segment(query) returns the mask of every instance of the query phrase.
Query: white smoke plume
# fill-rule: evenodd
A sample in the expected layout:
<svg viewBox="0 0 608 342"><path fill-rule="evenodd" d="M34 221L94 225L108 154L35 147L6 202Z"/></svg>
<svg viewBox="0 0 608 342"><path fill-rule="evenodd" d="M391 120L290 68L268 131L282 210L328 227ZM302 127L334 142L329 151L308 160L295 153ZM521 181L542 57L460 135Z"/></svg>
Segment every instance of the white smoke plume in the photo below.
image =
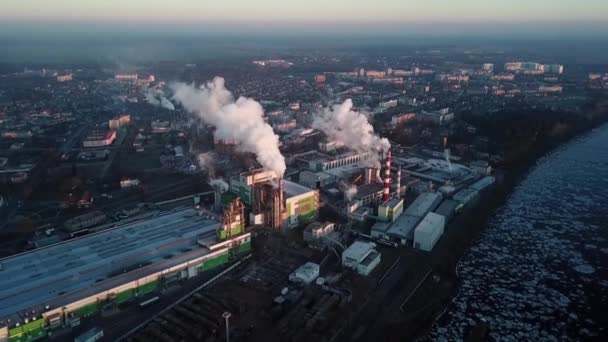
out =
<svg viewBox="0 0 608 342"><path fill-rule="evenodd" d="M144 95L148 103L155 106L159 106L169 110L175 110L174 104L170 100L166 98L162 90L159 89L149 88Z"/></svg>
<svg viewBox="0 0 608 342"><path fill-rule="evenodd" d="M171 85L174 94L173 98L191 112L195 114L204 122L216 128L215 135L219 139L234 140L240 142L238 149L243 152L250 152L255 154L257 160L264 169L273 171L282 178L286 168L285 160L279 150L279 138L274 132L271 126L264 121L264 114L262 106L256 101L250 98L240 97L235 101L231 92L225 88L223 78L217 77L212 81L198 88L184 83L175 83Z"/></svg>
<svg viewBox="0 0 608 342"><path fill-rule="evenodd" d="M360 153L370 153L370 164L375 167L379 167L379 155L390 148L390 144L387 139L378 137L374 132L373 126L369 122L366 116L362 113L353 110L353 104L351 99L347 99L341 104L326 108L315 114L312 126L316 129L323 131L330 139L340 142L354 151Z"/></svg>
<svg viewBox="0 0 608 342"><path fill-rule="evenodd" d="M216 179L210 179L208 183L208 184L214 188L219 188L221 193L227 192L229 190L229 186L222 178L218 178Z"/></svg>
<svg viewBox="0 0 608 342"><path fill-rule="evenodd" d="M145 94L144 93L147 102L152 105L156 106L160 106L161 102L157 95L156 91L152 89L148 89Z"/></svg>
<svg viewBox="0 0 608 342"><path fill-rule="evenodd" d="M172 111L176 109L175 108L172 102L165 97L161 97L161 102L160 106L164 108Z"/></svg>
<svg viewBox="0 0 608 342"><path fill-rule="evenodd" d="M214 161L216 157L213 152L208 152L204 153L201 153L197 155L197 161L199 165L202 170L207 172L210 178L216 177L215 176L215 168Z"/></svg>
<svg viewBox="0 0 608 342"><path fill-rule="evenodd" d="M355 185L350 185L344 192L345 196L347 200L347 201L351 201L357 193L357 186Z"/></svg>

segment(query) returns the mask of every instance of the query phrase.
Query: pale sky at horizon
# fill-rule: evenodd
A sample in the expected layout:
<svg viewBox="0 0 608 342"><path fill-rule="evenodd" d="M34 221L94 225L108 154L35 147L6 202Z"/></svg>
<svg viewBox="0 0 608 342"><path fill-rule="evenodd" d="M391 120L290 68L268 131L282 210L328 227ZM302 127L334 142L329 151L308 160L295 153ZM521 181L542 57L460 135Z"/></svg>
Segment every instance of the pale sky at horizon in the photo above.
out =
<svg viewBox="0 0 608 342"><path fill-rule="evenodd" d="M391 0L364 1L360 0L221 0L215 1L201 0L17 0L2 0L0 6L0 18L13 21L36 21L63 22L89 20L101 22L121 22L125 21L146 22L156 21L177 24L188 22L207 21L216 23L241 21L246 22L279 22L284 24L314 22L402 22L406 23L431 22L516 22L549 21L583 22L604 20L608 11L608 0Z"/></svg>

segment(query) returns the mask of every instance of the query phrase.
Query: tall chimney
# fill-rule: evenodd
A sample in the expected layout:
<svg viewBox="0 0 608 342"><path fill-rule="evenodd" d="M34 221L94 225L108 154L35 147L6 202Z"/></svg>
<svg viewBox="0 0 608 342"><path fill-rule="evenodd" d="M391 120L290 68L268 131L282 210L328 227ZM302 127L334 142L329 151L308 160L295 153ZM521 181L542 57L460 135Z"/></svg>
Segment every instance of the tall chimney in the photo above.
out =
<svg viewBox="0 0 608 342"><path fill-rule="evenodd" d="M220 185L215 185L213 186L214 190L214 209L217 213L218 212L221 210L221 200L222 190Z"/></svg>
<svg viewBox="0 0 608 342"><path fill-rule="evenodd" d="M399 198L401 198L401 166L399 163L397 171L396 189L396 193Z"/></svg>
<svg viewBox="0 0 608 342"><path fill-rule="evenodd" d="M391 154L391 150L389 149L387 153L387 155L385 167L384 188L383 195L383 201L388 201L390 198L390 194L391 172L391 158L392 158Z"/></svg>

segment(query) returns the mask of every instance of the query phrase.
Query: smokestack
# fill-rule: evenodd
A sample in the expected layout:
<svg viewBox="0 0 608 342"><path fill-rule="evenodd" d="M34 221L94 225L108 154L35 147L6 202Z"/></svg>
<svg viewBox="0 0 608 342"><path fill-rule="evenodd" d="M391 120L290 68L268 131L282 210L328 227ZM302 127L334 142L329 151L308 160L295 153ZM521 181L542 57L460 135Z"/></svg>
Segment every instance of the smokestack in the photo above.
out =
<svg viewBox="0 0 608 342"><path fill-rule="evenodd" d="M392 158L390 149L388 149L385 167L384 188L383 197L383 201L388 201L390 198L390 194L391 172L391 158Z"/></svg>
<svg viewBox="0 0 608 342"><path fill-rule="evenodd" d="M279 193L280 205L281 215L282 215L285 209L284 206L285 206L284 197L284 180L285 179L281 178L279 180Z"/></svg>
<svg viewBox="0 0 608 342"><path fill-rule="evenodd" d="M372 168L366 167L364 173L364 184L368 184L372 183L374 171L374 169Z"/></svg>
<svg viewBox="0 0 608 342"><path fill-rule="evenodd" d="M401 198L401 165L398 165L397 174L396 191L398 197Z"/></svg>
<svg viewBox="0 0 608 342"><path fill-rule="evenodd" d="M221 191L220 187L216 186L215 188L214 186L214 210L217 212L219 212L221 208Z"/></svg>

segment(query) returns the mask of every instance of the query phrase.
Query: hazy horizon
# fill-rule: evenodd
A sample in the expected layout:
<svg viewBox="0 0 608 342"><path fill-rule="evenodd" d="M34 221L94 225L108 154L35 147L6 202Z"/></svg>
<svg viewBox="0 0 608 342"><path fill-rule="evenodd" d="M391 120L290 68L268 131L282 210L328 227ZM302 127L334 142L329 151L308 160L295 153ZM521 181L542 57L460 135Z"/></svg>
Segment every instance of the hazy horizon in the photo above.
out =
<svg viewBox="0 0 608 342"><path fill-rule="evenodd" d="M305 2L273 0L215 2L187 0L171 2L157 0L97 1L57 0L53 1L29 0L3 0L0 13L0 42L7 51L0 56L0 62L22 61L31 62L97 60L138 57L145 51L152 58L158 59L189 55L193 59L206 55L253 49L304 47L330 47L335 48L389 45L393 46L458 44L474 47L493 45L509 46L511 42L530 44L536 42L561 46L571 51L575 45L579 49L603 51L601 46L608 42L608 22L603 17L608 11L608 1L596 0L537 0L533 1L465 0L456 1L436 0L379 0L365 3L342 0L309 0Z"/></svg>
<svg viewBox="0 0 608 342"><path fill-rule="evenodd" d="M608 37L608 23L604 18L608 10L608 0L509 0L460 0L456 1L436 0L377 0L373 2L361 2L345 0L318 0L296 1L268 0L246 1L208 1L182 0L170 2L163 0L116 0L94 1L64 0L3 0L0 13L0 38L34 38L38 36L69 36L121 34L142 35L179 35L216 34L285 35L298 36L315 35L354 35L403 37L418 36L487 36L531 38L590 37Z"/></svg>
<svg viewBox="0 0 608 342"><path fill-rule="evenodd" d="M11 18L24 21L41 20L67 21L84 18L91 21L122 20L134 22L151 21L155 22L159 21L177 24L201 20L218 22L233 21L260 22L307 22L314 21L351 22L380 22L384 21L413 22L470 22L483 21L498 22L551 20L556 21L573 21L586 22L592 20L605 20L605 15L608 11L608 3L603 0L512 0L508 1L498 0L377 0L373 2L354 2L350 0L317 0L297 1L269 0L243 1L233 0L213 1L182 0L170 2L163 0L115 0L93 1L69 0L4 0L1 18Z"/></svg>

